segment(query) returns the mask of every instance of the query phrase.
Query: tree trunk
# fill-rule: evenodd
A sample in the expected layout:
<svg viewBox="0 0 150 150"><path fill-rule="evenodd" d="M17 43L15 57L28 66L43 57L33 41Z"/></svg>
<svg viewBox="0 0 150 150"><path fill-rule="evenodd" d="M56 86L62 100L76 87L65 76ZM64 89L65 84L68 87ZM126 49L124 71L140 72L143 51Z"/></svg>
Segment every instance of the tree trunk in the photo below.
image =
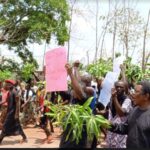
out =
<svg viewBox="0 0 150 150"><path fill-rule="evenodd" d="M96 45L95 49L96 47L95 52L95 61L94 62L98 61L97 60L97 56L98 48L98 9L99 5L98 4L98 0L96 0Z"/></svg>
<svg viewBox="0 0 150 150"><path fill-rule="evenodd" d="M87 65L89 65L89 55L88 51L86 52L87 58Z"/></svg>
<svg viewBox="0 0 150 150"><path fill-rule="evenodd" d="M115 8L116 12L115 10L115 14L114 18L115 16L114 21L114 28L113 37L113 41L112 54L112 61L114 61L115 53L115 43L116 37L117 25L116 21L117 9L117 4L116 4Z"/></svg>
<svg viewBox="0 0 150 150"><path fill-rule="evenodd" d="M147 64L150 57L150 52L149 52L145 60L145 65ZM145 67L146 67L147 66L145 66Z"/></svg>
<svg viewBox="0 0 150 150"><path fill-rule="evenodd" d="M74 0L74 2L71 7L71 12L70 16L71 18L69 28L69 34L68 47L68 52L67 59L69 62L70 50L70 37L72 24L72 21L73 9L76 2L76 0Z"/></svg>
<svg viewBox="0 0 150 150"><path fill-rule="evenodd" d="M107 17L106 24L104 28L104 33L101 34L103 34L102 39L101 47L100 52L100 58L102 58L103 50L104 41L107 29L108 26L110 22L109 20L110 10L110 0L109 1L109 11ZM98 46L99 48L100 40L99 38Z"/></svg>
<svg viewBox="0 0 150 150"><path fill-rule="evenodd" d="M145 64L146 66L145 61L145 50L146 44L147 30L149 22L150 14L150 10L149 10L147 22L144 30L144 35L143 44L143 48L142 61L142 71L145 72Z"/></svg>
<svg viewBox="0 0 150 150"><path fill-rule="evenodd" d="M115 18L114 28L113 37L113 41L112 54L112 59L114 62L115 52L115 46L116 32L117 27L116 23L116 19Z"/></svg>

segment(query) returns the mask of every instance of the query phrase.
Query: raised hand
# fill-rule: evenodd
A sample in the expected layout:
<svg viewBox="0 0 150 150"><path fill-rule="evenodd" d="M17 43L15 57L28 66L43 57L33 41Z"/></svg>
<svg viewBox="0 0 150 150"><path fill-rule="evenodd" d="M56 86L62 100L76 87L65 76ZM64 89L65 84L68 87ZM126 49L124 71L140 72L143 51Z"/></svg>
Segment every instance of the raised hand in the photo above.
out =
<svg viewBox="0 0 150 150"><path fill-rule="evenodd" d="M112 87L111 92L113 98L117 96L117 92L115 88L113 88Z"/></svg>
<svg viewBox="0 0 150 150"><path fill-rule="evenodd" d="M66 70L69 75L72 74L72 68L70 64L68 62L65 66Z"/></svg>

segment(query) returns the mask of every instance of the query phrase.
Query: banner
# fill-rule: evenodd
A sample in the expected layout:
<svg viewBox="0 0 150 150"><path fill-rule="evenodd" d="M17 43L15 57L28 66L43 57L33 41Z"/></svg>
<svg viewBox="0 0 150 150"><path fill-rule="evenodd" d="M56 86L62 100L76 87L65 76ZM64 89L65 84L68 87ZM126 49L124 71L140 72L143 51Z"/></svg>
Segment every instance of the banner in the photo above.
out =
<svg viewBox="0 0 150 150"><path fill-rule="evenodd" d="M110 101L111 95L111 90L114 86L114 84L118 79L118 73L112 72L108 72L105 77L102 83L102 87L99 98L98 99L99 103L100 102L106 107L109 101Z"/></svg>
<svg viewBox="0 0 150 150"><path fill-rule="evenodd" d="M65 64L67 63L67 50L63 47L59 47L61 48L58 48L51 50L47 52L46 52L45 56L46 70L46 90L47 92L58 91L67 91L67 72L65 68Z"/></svg>
<svg viewBox="0 0 150 150"><path fill-rule="evenodd" d="M124 56L120 56L120 57L115 58L113 62L113 72L115 72L119 75L121 70L120 67L121 63L122 65L125 59L125 57Z"/></svg>

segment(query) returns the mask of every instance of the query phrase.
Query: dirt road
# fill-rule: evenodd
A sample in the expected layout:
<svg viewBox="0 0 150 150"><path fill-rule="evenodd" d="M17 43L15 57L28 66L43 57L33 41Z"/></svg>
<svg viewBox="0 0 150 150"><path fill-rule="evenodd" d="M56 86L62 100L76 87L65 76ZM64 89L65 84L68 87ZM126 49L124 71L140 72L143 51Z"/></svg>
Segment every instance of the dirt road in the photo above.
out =
<svg viewBox="0 0 150 150"><path fill-rule="evenodd" d="M3 141L2 140L2 144L0 144L0 148L58 148L59 146L60 138L59 134L60 136L60 129L58 128L53 129L56 131L52 134L53 139L52 143L49 144L45 143L43 145L42 141L46 136L45 137L44 131L40 128L35 128L31 125L29 125L28 128L24 129L24 131L27 137L28 137L28 142L26 143L19 144L21 143L19 143L22 137L20 136L15 136L5 137Z"/></svg>
<svg viewBox="0 0 150 150"><path fill-rule="evenodd" d="M59 147L60 139L60 133L61 133L60 129L55 127L54 129L54 133L52 135L53 139L52 143L46 144L48 143L44 143L43 145L42 140L46 137L43 130L40 128L34 128L34 126L33 125L29 125L28 128L24 129L24 131L27 137L28 137L28 142L26 143L19 144L21 143L19 143L22 138L21 136L15 136L5 137L1 144L0 143L0 148L57 148ZM97 148L101 148L100 144L99 146L98 144Z"/></svg>

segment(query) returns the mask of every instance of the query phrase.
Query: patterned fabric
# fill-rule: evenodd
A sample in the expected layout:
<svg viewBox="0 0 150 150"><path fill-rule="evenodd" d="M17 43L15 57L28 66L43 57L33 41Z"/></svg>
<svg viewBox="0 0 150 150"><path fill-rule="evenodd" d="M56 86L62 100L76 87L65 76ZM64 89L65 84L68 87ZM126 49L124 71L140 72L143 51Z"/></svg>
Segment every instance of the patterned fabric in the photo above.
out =
<svg viewBox="0 0 150 150"><path fill-rule="evenodd" d="M107 148L126 148L126 143L127 135L122 135L118 134L108 131L107 134L106 142L107 144ZM110 121L114 123L120 123L118 124L125 122L127 117L126 116L122 117L120 117L117 115L113 118L110 109L109 112L109 116L108 116ZM128 99L125 99L122 105L122 107L125 111L125 112L129 113L129 111L130 111L132 107L131 102L131 100L127 98Z"/></svg>
<svg viewBox="0 0 150 150"><path fill-rule="evenodd" d="M1 109L0 121L1 125L2 126L5 120L7 113L7 106L2 106Z"/></svg>

